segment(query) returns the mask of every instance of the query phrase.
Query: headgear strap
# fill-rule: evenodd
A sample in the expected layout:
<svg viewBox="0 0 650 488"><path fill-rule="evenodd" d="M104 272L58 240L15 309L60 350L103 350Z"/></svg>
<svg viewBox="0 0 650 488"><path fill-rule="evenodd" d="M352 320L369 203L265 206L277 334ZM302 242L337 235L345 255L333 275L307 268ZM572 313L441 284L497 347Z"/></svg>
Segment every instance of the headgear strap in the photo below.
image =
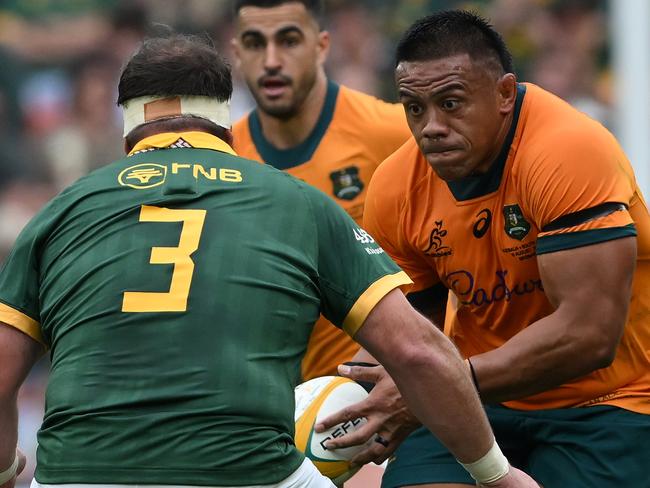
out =
<svg viewBox="0 0 650 488"><path fill-rule="evenodd" d="M123 104L124 136L128 135L134 128L142 124L162 118L185 115L190 115L199 117L209 120L218 125L225 128L231 127L229 102L222 102L213 97L199 96L183 96L166 97L154 96L147 96L130 99Z"/></svg>

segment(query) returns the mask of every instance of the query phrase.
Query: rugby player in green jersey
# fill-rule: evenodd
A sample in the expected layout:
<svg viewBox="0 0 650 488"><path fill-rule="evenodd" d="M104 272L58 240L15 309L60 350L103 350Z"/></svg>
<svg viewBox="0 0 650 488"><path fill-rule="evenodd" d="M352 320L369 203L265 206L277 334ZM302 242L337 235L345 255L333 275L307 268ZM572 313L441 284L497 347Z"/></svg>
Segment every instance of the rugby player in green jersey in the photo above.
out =
<svg viewBox="0 0 650 488"><path fill-rule="evenodd" d="M37 469L32 487L70 485L138 485L320 487L332 486L293 445L293 391L311 330L320 313L356 339L383 363L398 384L413 411L481 481L498 480L490 486L529 486L500 453L465 368L452 344L410 306L399 288L411 281L355 222L326 195L277 169L238 157L231 148L228 102L232 89L230 70L211 45L182 35L147 40L127 64L120 78L118 103L124 110L126 157L85 176L56 197L25 227L0 275L0 488L12 487L21 457L16 455L16 395L32 364L47 350L52 358L44 420L38 435Z"/></svg>

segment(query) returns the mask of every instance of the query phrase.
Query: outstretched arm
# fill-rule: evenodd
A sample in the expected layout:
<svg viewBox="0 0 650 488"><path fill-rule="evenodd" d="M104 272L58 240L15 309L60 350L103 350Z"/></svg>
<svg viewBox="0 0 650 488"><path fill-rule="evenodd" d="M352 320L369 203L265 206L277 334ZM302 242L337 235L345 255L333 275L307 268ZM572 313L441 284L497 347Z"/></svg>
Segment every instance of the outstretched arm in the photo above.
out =
<svg viewBox="0 0 650 488"><path fill-rule="evenodd" d="M383 448L375 445L375 452L371 449L362 451L355 459L360 463L366 463L372 461L378 463L385 461L411 432L422 424L409 410L394 383L383 367L366 367L379 362L362 347L351 361L339 367L339 374L352 379L363 385L374 384L376 389L371 398L377 403L372 404L372 416L373 424L381 425L380 429L375 431ZM438 329L443 330L448 294L448 290L439 283L425 290L407 294L406 298L413 308L425 317L431 320ZM359 443L365 441L362 437L364 433L360 431L358 439ZM346 437L347 442L355 442L354 438ZM371 404L366 404L369 409ZM366 438L370 433L365 433Z"/></svg>
<svg viewBox="0 0 650 488"><path fill-rule="evenodd" d="M395 382L413 413L440 439L461 462L470 462L479 458L488 451L493 441L491 429L462 360L452 343L432 324L410 306L401 292L393 290L373 310L355 336L355 340L361 344L384 366Z"/></svg>
<svg viewBox="0 0 650 488"><path fill-rule="evenodd" d="M355 336L356 340L381 362L394 379L408 405L422 423L436 435L475 478L489 486L528 488L538 486L531 478L510 466L499 450L481 404L461 358L452 343L432 324L412 308L399 290L393 290L377 304ZM337 422L365 416L363 402L347 408L335 415ZM381 427L369 416L368 422L362 429L377 432ZM329 442L328 447L334 447L339 440ZM375 389L371 395L384 395ZM496 485L488 485L486 481L496 482ZM324 423L333 424L329 418Z"/></svg>

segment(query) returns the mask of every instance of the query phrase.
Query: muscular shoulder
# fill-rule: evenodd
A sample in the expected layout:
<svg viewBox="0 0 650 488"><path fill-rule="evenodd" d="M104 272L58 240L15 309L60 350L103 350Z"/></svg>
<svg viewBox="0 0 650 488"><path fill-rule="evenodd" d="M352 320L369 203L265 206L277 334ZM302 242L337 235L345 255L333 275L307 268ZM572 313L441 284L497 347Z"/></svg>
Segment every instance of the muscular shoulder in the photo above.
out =
<svg viewBox="0 0 650 488"><path fill-rule="evenodd" d="M405 114L401 105L384 101L373 96L344 86L340 86L340 94L342 103L345 107L346 111L359 117L364 120L381 125L397 120L406 122ZM388 122L385 117L389 117Z"/></svg>
<svg viewBox="0 0 650 488"><path fill-rule="evenodd" d="M527 85L527 102L525 124L518 150L518 171L535 171L546 170L557 171L562 166L581 169L579 171L593 172L595 166L610 166L620 164L626 158L613 135L599 123L552 94L534 85Z"/></svg>
<svg viewBox="0 0 650 488"><path fill-rule="evenodd" d="M410 134L402 105L386 102L375 97L343 86L341 86L335 116L338 129L355 134L360 138L368 141L374 145L378 144L389 146L390 150L384 157L398 147L409 138Z"/></svg>
<svg viewBox="0 0 650 488"><path fill-rule="evenodd" d="M625 155L613 135L600 124L553 95L531 84L526 95L528 104L525 109L524 128L517 150L513 174L519 193L523 195L539 224L547 223L549 219L557 218L563 214L594 206L604 202L615 202L628 203L635 185L632 169Z"/></svg>

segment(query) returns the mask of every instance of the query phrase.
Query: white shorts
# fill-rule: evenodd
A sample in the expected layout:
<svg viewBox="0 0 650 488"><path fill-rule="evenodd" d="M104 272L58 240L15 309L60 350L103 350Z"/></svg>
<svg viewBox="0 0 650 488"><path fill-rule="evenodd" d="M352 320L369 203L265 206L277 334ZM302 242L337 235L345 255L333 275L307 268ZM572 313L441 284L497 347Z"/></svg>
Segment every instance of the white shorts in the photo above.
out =
<svg viewBox="0 0 650 488"><path fill-rule="evenodd" d="M276 484L254 485L231 487L217 486L211 488L336 488L330 479L322 475L309 459L305 459L301 465L288 477ZM33 478L30 488L207 488L205 487L182 485L144 485L108 484L41 484Z"/></svg>

